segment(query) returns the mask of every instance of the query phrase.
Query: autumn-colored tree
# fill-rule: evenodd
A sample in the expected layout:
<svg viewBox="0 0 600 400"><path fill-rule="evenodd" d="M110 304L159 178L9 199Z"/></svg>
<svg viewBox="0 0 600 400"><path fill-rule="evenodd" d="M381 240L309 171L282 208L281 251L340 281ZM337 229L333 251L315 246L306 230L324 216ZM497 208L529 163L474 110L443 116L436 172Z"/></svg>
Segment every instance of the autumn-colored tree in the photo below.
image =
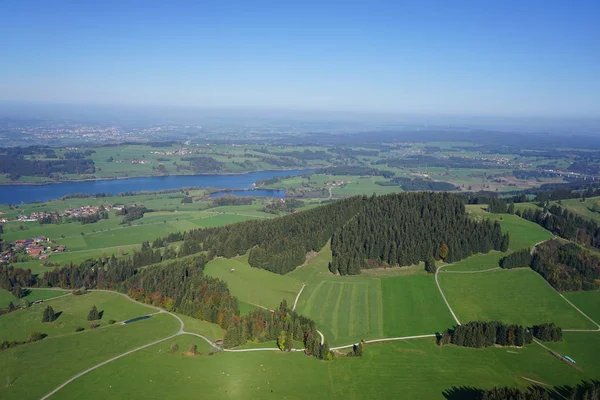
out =
<svg viewBox="0 0 600 400"><path fill-rule="evenodd" d="M438 254L441 259L445 261L446 261L447 258L449 254L449 250L448 246L444 241L440 246Z"/></svg>

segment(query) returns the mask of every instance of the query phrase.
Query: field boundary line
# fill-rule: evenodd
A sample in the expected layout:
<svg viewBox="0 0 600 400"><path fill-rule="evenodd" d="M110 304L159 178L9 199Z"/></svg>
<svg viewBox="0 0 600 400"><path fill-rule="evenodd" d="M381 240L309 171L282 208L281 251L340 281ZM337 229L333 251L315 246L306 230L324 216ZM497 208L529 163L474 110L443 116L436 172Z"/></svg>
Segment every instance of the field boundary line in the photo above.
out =
<svg viewBox="0 0 600 400"><path fill-rule="evenodd" d="M495 268L484 269L486 270L467 271L453 271L445 270L444 273L458 273L467 274L480 273L493 271L503 269L499 267L493 267Z"/></svg>
<svg viewBox="0 0 600 400"><path fill-rule="evenodd" d="M600 331L600 325L576 306L569 300L563 295L559 292L557 291L560 297L561 297L583 316L591 322L597 326L597 329L592 330L578 329L563 329L563 331L570 332L596 332Z"/></svg>
<svg viewBox="0 0 600 400"><path fill-rule="evenodd" d="M438 279L438 276L441 269L449 265L451 264L441 266L436 270L435 277L435 281L439 291L444 301L445 302L457 325L461 325L459 320L450 305L446 297L443 292Z"/></svg>
<svg viewBox="0 0 600 400"><path fill-rule="evenodd" d="M541 385L547 386L551 386L551 385L538 381L528 378L527 378L523 376L521 376L522 379Z"/></svg>
<svg viewBox="0 0 600 400"><path fill-rule="evenodd" d="M395 341L415 339L425 338L432 337L437 337L437 335L435 334L427 334L425 335L408 336L402 337L383 338L364 341L366 344L383 342L390 341ZM332 350L339 350L352 347L357 343L353 343L353 344L346 345L329 348Z"/></svg>

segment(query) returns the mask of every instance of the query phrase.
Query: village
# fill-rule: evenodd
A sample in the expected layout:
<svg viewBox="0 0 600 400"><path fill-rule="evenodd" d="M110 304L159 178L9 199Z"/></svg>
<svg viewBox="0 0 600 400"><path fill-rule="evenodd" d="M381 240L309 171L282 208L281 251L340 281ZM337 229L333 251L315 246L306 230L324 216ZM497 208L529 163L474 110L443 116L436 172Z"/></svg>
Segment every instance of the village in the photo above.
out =
<svg viewBox="0 0 600 400"><path fill-rule="evenodd" d="M45 260L53 253L58 253L66 251L66 246L62 245L56 245L51 239L44 236L39 236L34 238L20 239L10 243L10 249L3 251L0 255L0 264L12 262L21 255L22 256L28 256L35 259Z"/></svg>
<svg viewBox="0 0 600 400"><path fill-rule="evenodd" d="M121 205L115 205L91 206L83 206L76 208L69 208L62 212L44 212L46 211L33 212L28 215L26 214L21 214L17 216L16 221L23 222L34 222L46 219L49 219L53 221L57 221L61 219L77 219L94 215L101 211L120 210L124 207ZM0 222L10 222L6 219L2 219Z"/></svg>

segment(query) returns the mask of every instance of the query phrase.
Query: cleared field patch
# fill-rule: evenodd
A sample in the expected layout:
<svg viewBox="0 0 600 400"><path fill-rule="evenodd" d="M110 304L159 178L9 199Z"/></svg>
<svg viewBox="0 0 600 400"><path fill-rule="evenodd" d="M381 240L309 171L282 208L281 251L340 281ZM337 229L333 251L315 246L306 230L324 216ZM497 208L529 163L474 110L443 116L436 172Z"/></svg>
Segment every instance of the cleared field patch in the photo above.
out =
<svg viewBox="0 0 600 400"><path fill-rule="evenodd" d="M550 355L541 347L532 345L519 349L491 348L473 349L450 346L438 347L432 338L367 345L360 360L342 357L330 364L329 377L332 387L330 398L357 399L365 398L365 392L369 399L457 399L470 398L463 391L462 395L444 396L444 392L454 387L479 387L488 388L505 385L522 387L531 385L523 377L553 384L573 384L583 379L584 375Z"/></svg>
<svg viewBox="0 0 600 400"><path fill-rule="evenodd" d="M481 320L497 320L507 323L515 323L529 326L546 322L554 322L564 329L594 329L594 325L586 319L565 301L559 295L543 278L529 268L509 270L498 270L487 272L467 274L457 274L443 271L439 273L439 282L451 306L461 322Z"/></svg>
<svg viewBox="0 0 600 400"><path fill-rule="evenodd" d="M403 277L387 278L381 280L383 311L383 332L385 337L396 337L427 334L438 332L451 327L454 321L438 291L433 275L412 275Z"/></svg>
<svg viewBox="0 0 600 400"><path fill-rule="evenodd" d="M383 337L383 313L381 301L381 289L379 279L336 278L332 277L314 285L308 285L302 295L303 300L297 308L298 312L315 320L318 327L328 339L330 344L349 344L363 339L370 339Z"/></svg>
<svg viewBox="0 0 600 400"><path fill-rule="evenodd" d="M218 340L224 338L225 332L219 325L187 316L182 314L176 314L184 321L184 330L187 332L196 333L204 336L213 341Z"/></svg>
<svg viewBox="0 0 600 400"><path fill-rule="evenodd" d="M279 275L263 269L252 268L247 261L247 256L242 256L231 259L219 258L211 260L205 267L205 273L210 276L216 277L226 281L232 294L241 300L252 305L258 305L272 309L278 307L281 301L285 298L290 306L292 305L296 296L303 284L293 278L286 275Z"/></svg>
<svg viewBox="0 0 600 400"><path fill-rule="evenodd" d="M548 347L555 351L561 355L570 357L575 360L577 366L583 368L583 372L591 379L597 379L600 374L600 363L597 361L600 354L600 333L578 332L563 332L563 342L543 343Z"/></svg>
<svg viewBox="0 0 600 400"><path fill-rule="evenodd" d="M560 206L565 207L569 210L583 217L600 222L600 197L593 197L587 199L583 202L577 199L562 200Z"/></svg>
<svg viewBox="0 0 600 400"><path fill-rule="evenodd" d="M78 326L88 330L90 321L87 320L88 314L93 305L97 306L98 310L103 313L102 319L94 322L99 323L101 327L108 325L109 320L121 321L155 312L153 309L130 301L119 294L103 292L92 292L79 296L67 296L39 304L1 316L0 321L0 340L26 340L32 332L46 333L49 337L65 334L72 334ZM55 313L61 313L56 321L43 323L42 318L43 311L47 306L51 306Z"/></svg>
<svg viewBox="0 0 600 400"><path fill-rule="evenodd" d="M200 345L200 339L192 336L183 335L115 361L84 376L59 391L53 398L60 399L71 399L85 393L93 393L95 398L125 399L140 398L182 399L200 396L211 399L262 399L303 398L308 399L329 398L328 363L318 361L301 353L285 353L273 351L263 351L239 353L221 353L210 356L206 355L190 356L183 354L193 344ZM180 350L174 354L170 354L171 343L177 343Z"/></svg>
<svg viewBox="0 0 600 400"><path fill-rule="evenodd" d="M272 399L290 398L295 399L336 398L361 399L366 397L374 399L445 399L443 392L453 387L472 386L491 388L496 385L525 386L530 385L523 377L557 385L573 384L585 378L584 374L566 365L538 346L507 350L502 348L471 349L452 346L438 347L432 338L367 345L362 359L341 357L329 362L320 362L302 354L267 351L239 353L221 353L211 356L200 355L193 357L182 354L193 344L200 344L194 337L182 336L125 357L85 375L64 388L54 396L58 399L71 399L82 393L93 393L97 398L125 399L146 397L172 399L187 398L194 393L201 393L207 398L245 399L249 398ZM180 350L174 354L169 353L170 345L175 342L179 345Z"/></svg>
<svg viewBox="0 0 600 400"><path fill-rule="evenodd" d="M148 319L125 325L116 325L105 329L86 331L73 335L44 339L38 342L3 350L0 359L0 399L32 399L41 397L74 375L101 362L145 344L176 333L179 328L179 322L170 315L160 314ZM163 367L156 364L153 368L162 373ZM107 387L111 383L104 382ZM138 382L143 385L148 382Z"/></svg>
<svg viewBox="0 0 600 400"><path fill-rule="evenodd" d="M588 291L584 292L563 292L562 294L577 307L596 322L600 323L600 292L596 291Z"/></svg>
<svg viewBox="0 0 600 400"><path fill-rule="evenodd" d="M33 302L37 300L44 300L60 296L71 292L67 291L45 290L30 290L27 295L20 299L15 298L11 293L4 289L0 289L0 308L6 308L11 301L16 305L22 304L26 301Z"/></svg>
<svg viewBox="0 0 600 400"><path fill-rule="evenodd" d="M483 254L478 254L474 255L450 265L444 268L452 271L476 271L485 270L498 267L499 260L507 254L499 251L493 251Z"/></svg>
<svg viewBox="0 0 600 400"><path fill-rule="evenodd" d="M509 249L514 251L526 248L531 249L536 243L547 240L552 238L552 233L532 222L526 220L515 215L505 214L501 214L499 222L504 233L509 231L510 237Z"/></svg>

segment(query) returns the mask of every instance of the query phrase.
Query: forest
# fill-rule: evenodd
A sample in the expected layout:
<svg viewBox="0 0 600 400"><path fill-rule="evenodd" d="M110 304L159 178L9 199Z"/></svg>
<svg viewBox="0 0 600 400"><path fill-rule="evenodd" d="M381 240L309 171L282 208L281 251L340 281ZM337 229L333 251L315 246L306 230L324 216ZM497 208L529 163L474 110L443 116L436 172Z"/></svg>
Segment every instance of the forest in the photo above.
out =
<svg viewBox="0 0 600 400"><path fill-rule="evenodd" d="M39 176L48 177L55 173L64 174L92 174L96 172L93 160L85 159L41 160L31 160L16 156L8 155L0 155L0 173L9 175L13 181L22 176Z"/></svg>
<svg viewBox="0 0 600 400"><path fill-rule="evenodd" d="M508 250L509 238L507 234L503 235L499 223L485 220L480 222L470 218L466 213L462 198L454 194L442 193L401 193L369 198L368 202L357 215L342 226L332 237L332 260L329 271L343 275L359 274L361 269L399 265L404 266L413 265L432 258L449 262L455 262L475 253L485 253L493 249L504 251Z"/></svg>
<svg viewBox="0 0 600 400"><path fill-rule="evenodd" d="M451 183L440 181L436 181L426 180L421 178L417 178L413 179L405 177L398 177L391 180L401 186L403 190L408 191L447 191L458 190L459 188Z"/></svg>
<svg viewBox="0 0 600 400"><path fill-rule="evenodd" d="M582 251L580 247L573 243L562 244L557 240L552 240L541 244L536 247L536 251L531 262L531 268L543 277L556 289L560 291L569 291L596 290L600 289L600 258L586 251Z"/></svg>

